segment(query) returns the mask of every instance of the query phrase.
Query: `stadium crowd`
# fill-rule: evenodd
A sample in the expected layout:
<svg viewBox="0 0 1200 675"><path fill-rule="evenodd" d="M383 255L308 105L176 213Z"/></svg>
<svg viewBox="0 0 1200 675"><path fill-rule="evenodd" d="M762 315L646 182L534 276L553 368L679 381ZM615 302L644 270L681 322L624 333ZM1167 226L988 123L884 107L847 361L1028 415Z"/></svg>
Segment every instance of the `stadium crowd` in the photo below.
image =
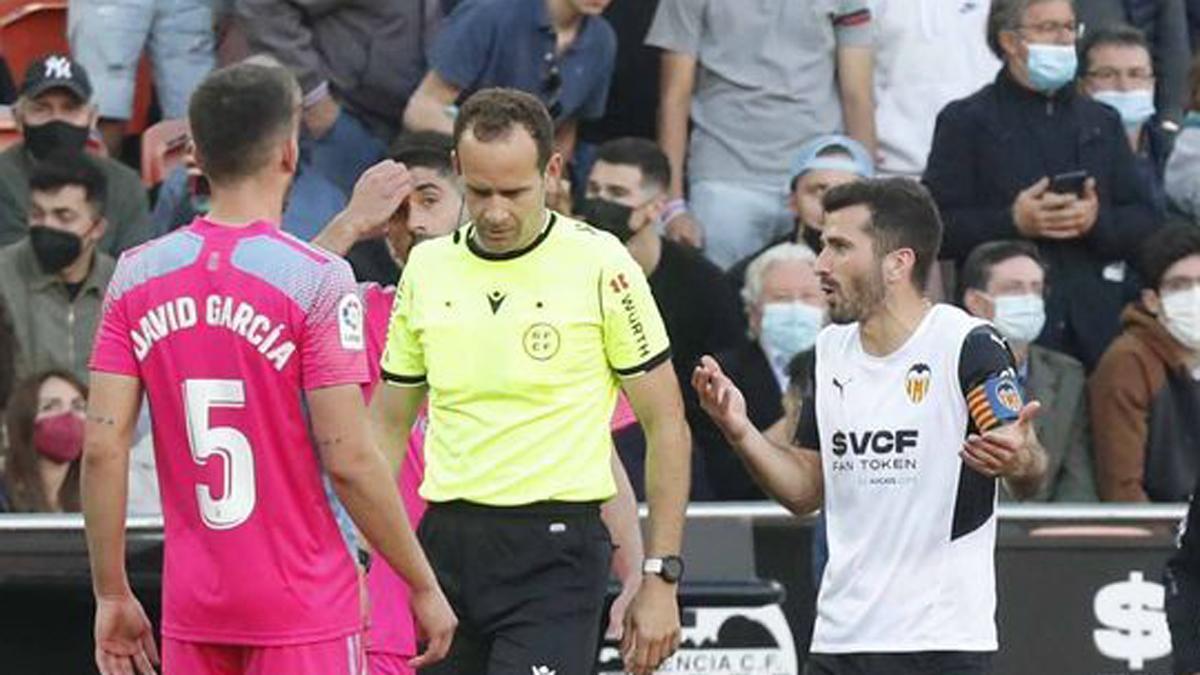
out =
<svg viewBox="0 0 1200 675"><path fill-rule="evenodd" d="M1191 60L1200 7L1184 0L822 0L812 2L713 0L399 0L332 4L307 0L143 0L133 3L73 0L65 26L72 53L44 55L14 77L9 103L20 137L0 153L0 403L5 417L0 511L77 511L88 361L106 287L121 252L186 225L209 208L206 178L184 157L149 188L129 161L142 139L126 134L141 53L152 62L157 106L164 121L182 119L192 90L214 67L246 59L278 64L294 73L303 93L301 156L283 218L283 230L348 257L360 282L395 285L412 246L464 217L451 170L423 182L382 162L415 145L444 154L459 106L472 92L500 85L538 96L554 118L556 148L570 162L550 205L618 236L645 274L667 330L693 436L692 500L751 500L765 497L699 405L689 380L699 356L711 353L745 394L754 425L790 439L815 336L829 319L813 264L822 244L822 195L832 187L883 174L921 178L945 220L945 240L926 294L991 321L1012 347L1028 397L1044 404L1036 426L1049 458L1049 479L1033 499L1058 502L1187 500L1200 469L1200 190L1200 62ZM153 456L144 419L134 456L130 511L155 511ZM635 424L613 435L639 498L646 439ZM399 213L385 209L395 189L405 193Z"/></svg>

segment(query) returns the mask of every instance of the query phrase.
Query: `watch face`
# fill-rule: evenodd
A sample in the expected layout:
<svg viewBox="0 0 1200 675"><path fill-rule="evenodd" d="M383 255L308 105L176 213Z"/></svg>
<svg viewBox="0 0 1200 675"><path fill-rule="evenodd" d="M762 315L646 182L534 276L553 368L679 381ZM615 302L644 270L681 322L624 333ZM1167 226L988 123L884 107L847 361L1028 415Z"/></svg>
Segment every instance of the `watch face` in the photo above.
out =
<svg viewBox="0 0 1200 675"><path fill-rule="evenodd" d="M672 582L677 582L682 578L684 570L684 566L682 558L675 556L668 556L663 558L663 567L661 575L665 580Z"/></svg>

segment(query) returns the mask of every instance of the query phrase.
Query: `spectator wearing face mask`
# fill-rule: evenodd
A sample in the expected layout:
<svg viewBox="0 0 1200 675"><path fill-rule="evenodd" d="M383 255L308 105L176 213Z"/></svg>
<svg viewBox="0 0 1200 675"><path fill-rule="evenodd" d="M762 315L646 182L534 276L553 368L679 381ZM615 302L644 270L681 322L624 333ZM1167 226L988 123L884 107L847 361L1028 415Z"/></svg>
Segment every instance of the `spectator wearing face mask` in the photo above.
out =
<svg viewBox="0 0 1200 675"><path fill-rule="evenodd" d="M3 486L8 497L10 510L17 512L71 512L80 510L80 459L83 445L87 390L81 381L68 371L49 370L27 378L16 387L5 415L8 442L5 451Z"/></svg>
<svg viewBox="0 0 1200 675"><path fill-rule="evenodd" d="M749 265L743 295L748 318L750 340L738 347L716 354L716 360L745 396L748 415L757 428L767 429L783 443L790 437L782 434L786 425L784 400L791 381L789 366L796 357L812 349L819 331L826 324L826 304L814 267L816 256L806 245L788 242L779 244L765 251ZM767 498L744 467L740 459L714 424L705 417L693 423L693 437L699 454L703 455L711 496L717 500L761 500Z"/></svg>
<svg viewBox="0 0 1200 675"><path fill-rule="evenodd" d="M30 200L29 181L38 164L54 154L83 152L97 118L96 107L91 103L92 85L84 68L64 55L51 54L31 64L26 73L19 98L14 107L15 120L24 140L0 153L0 245L12 244L26 235ZM103 175L107 186L102 198L104 218L110 225L100 241L100 249L113 256L150 238L151 229L147 196L139 175L119 162L105 157L94 157L95 165Z"/></svg>
<svg viewBox="0 0 1200 675"><path fill-rule="evenodd" d="M1145 188L1152 197L1155 208L1161 214L1166 212L1166 196L1163 185L1165 167L1174 140L1176 124L1165 120L1158 114L1155 101L1156 77L1149 47L1142 32L1127 25L1115 25L1087 32L1079 51L1082 58L1079 86L1084 94L1115 109L1119 115L1135 158L1136 168Z"/></svg>
<svg viewBox="0 0 1200 675"><path fill-rule="evenodd" d="M1191 98L1182 128L1176 137L1172 150L1166 164L1164 180L1166 195L1172 208L1193 222L1200 222L1200 54L1192 62L1189 78L1191 89Z"/></svg>
<svg viewBox="0 0 1200 675"><path fill-rule="evenodd" d="M790 178L788 182L789 204L795 223L793 231L779 238L737 263L726 272L726 278L740 296L745 283L746 271L751 262L776 245L787 242L802 243L815 252L821 251L821 231L824 219L823 196L832 187L874 176L874 167L870 154L864 146L850 137L838 134L822 134L811 139L802 146L789 171Z"/></svg>
<svg viewBox="0 0 1200 675"><path fill-rule="evenodd" d="M1127 307L1122 315L1123 331L1104 355L1087 386L1094 418L1105 423L1092 426L1099 495L1105 501L1136 502L1186 502L1200 474L1200 337L1200 230L1190 224L1167 227L1146 242L1140 253L1140 273L1143 284L1140 301Z"/></svg>
<svg viewBox="0 0 1200 675"><path fill-rule="evenodd" d="M17 343L16 370L20 377L51 368L69 370L82 380L87 377L87 365L104 294L115 267L115 261L98 247L108 227L104 214L105 178L93 158L80 154L56 155L39 163L30 180L31 204L28 217L28 234L20 241L0 249L0 295L11 311Z"/></svg>
<svg viewBox="0 0 1200 675"><path fill-rule="evenodd" d="M980 245L967 257L962 274L962 306L973 315L990 321L1008 342L1016 361L1019 378L1029 399L1041 401L1043 413L1035 421L1035 428L1048 456L1047 477L1039 491L1029 501L1088 502L1097 500L1095 485L1084 369L1077 359L1033 343L1045 325L1045 268L1035 246L1026 241L1004 240Z"/></svg>
<svg viewBox="0 0 1200 675"><path fill-rule="evenodd" d="M1077 69L1076 39L1080 31L1071 0L994 0L989 11L986 41L1004 64L994 81L969 97L950 103L939 114L924 177L945 222L942 254L960 266L973 248L988 241L1023 238L1035 242L1048 268L1047 324L1038 343L1071 354L1091 370L1119 329L1119 315L1126 296L1127 263L1138 245L1159 226L1152 198L1141 181L1118 112L1078 93L1074 81Z"/></svg>
<svg viewBox="0 0 1200 675"><path fill-rule="evenodd" d="M586 185L587 198L577 205L576 216L597 228L608 231L622 241L647 278L655 302L671 342L671 360L680 383L687 417L692 426L708 418L699 408L694 392L689 385L691 372L702 354L715 353L735 347L744 339L744 324L733 293L725 282L721 271L698 251L662 236L655 224L667 200L671 171L667 157L655 143L647 139L629 137L610 141L599 146ZM626 443L621 446L622 457L638 491L645 453L638 443ZM692 499L707 499L704 459L693 454Z"/></svg>

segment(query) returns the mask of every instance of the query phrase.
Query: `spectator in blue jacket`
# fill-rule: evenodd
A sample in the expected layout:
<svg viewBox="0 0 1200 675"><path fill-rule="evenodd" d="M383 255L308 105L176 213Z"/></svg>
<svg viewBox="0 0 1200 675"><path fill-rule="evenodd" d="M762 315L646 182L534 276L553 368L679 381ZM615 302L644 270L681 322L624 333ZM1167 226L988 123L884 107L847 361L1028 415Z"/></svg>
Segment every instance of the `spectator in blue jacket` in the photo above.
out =
<svg viewBox="0 0 1200 675"><path fill-rule="evenodd" d="M995 81L969 97L949 104L939 115L924 177L946 221L943 254L960 265L973 247L991 240L1024 238L1034 241L1049 267L1046 327L1037 343L1073 355L1091 370L1118 331L1127 271L1126 259L1159 224L1151 199L1140 178L1120 118L1114 109L1078 94L1073 86L1078 64L1075 45L1079 29L1070 0L995 0L989 12L987 42L1004 64Z"/></svg>

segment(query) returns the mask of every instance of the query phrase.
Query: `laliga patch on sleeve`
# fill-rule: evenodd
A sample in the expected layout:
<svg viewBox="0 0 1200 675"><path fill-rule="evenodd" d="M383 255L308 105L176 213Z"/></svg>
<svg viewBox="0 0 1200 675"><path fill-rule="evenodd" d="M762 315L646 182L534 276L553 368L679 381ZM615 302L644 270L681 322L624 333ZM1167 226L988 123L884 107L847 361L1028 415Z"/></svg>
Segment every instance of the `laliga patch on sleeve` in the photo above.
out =
<svg viewBox="0 0 1200 675"><path fill-rule="evenodd" d="M337 311L338 319L339 337L342 348L350 350L364 350L364 312L362 302L355 293L348 293L339 301Z"/></svg>
<svg viewBox="0 0 1200 675"><path fill-rule="evenodd" d="M970 391L967 397L968 411L978 431L985 432L995 428L1004 423L1016 420L1024 403L1023 396L1015 377L1008 371L989 377Z"/></svg>

